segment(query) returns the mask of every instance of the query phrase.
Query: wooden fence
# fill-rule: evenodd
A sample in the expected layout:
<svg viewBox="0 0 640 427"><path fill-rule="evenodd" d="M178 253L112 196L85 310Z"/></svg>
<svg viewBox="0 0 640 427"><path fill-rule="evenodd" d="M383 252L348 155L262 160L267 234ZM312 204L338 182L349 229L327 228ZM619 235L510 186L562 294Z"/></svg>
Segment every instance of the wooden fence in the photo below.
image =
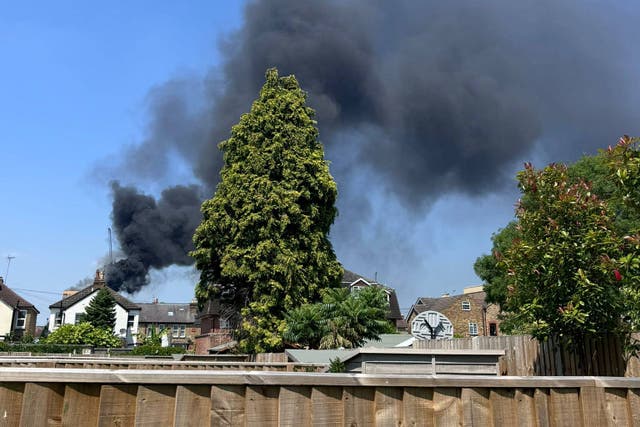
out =
<svg viewBox="0 0 640 427"><path fill-rule="evenodd" d="M67 425L72 426L209 426L235 425L258 426L325 426L329 425L368 426L581 426L640 426L640 378L554 377L494 377L460 376L451 377L288 373L270 372L178 371L0 368L0 425L19 426Z"/></svg>
<svg viewBox="0 0 640 427"><path fill-rule="evenodd" d="M326 370L327 366L323 364L276 362L210 362L197 360L193 361L159 360L135 358L103 358L61 357L56 357L0 357L0 367L49 368L82 369L132 369L155 370L218 370L267 371L302 372L322 372Z"/></svg>
<svg viewBox="0 0 640 427"><path fill-rule="evenodd" d="M592 340L585 343L582 352L572 352L565 350L552 339L542 342L527 336L507 336L489 337L484 336L480 337L428 341L418 340L413 343L413 348L436 349L472 349L476 350L497 349L505 349L505 355L500 362L501 375L532 376L563 376L589 375L604 376L640 376L640 365L636 356L625 361L622 344L617 337L604 337L598 340Z"/></svg>

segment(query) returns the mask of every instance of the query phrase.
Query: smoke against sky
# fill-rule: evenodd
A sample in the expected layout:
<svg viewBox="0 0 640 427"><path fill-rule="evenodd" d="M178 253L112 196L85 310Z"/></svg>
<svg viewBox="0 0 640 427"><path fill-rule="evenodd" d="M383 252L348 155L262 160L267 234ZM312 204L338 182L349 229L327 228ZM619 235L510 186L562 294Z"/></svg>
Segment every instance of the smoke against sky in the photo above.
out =
<svg viewBox="0 0 640 427"><path fill-rule="evenodd" d="M220 38L221 63L197 76L177 77L150 89L147 100L149 118L146 137L125 152L116 177L143 187L148 183L170 180L177 162L191 167L193 185L166 188L158 201L134 187L112 184L114 229L126 258L108 272L110 285L132 292L147 283L149 269L191 264L187 255L193 230L200 220L199 203L214 192L222 159L216 144L228 137L230 129L256 98L267 68L276 66L281 75L295 74L317 112L321 139L339 188L339 217L332 232L332 240L345 267L365 258L371 266L368 275L379 266L389 266L389 248L393 248L400 269L407 270L424 258L415 242L416 222L428 215L436 202L444 197L484 197L512 189L514 171L524 160L568 161L605 146L622 133L637 134L637 86L634 80L638 66L632 23L638 15L638 7L600 2L580 3L567 1L463 2L357 0L316 2L276 0L249 2L241 28Z"/></svg>

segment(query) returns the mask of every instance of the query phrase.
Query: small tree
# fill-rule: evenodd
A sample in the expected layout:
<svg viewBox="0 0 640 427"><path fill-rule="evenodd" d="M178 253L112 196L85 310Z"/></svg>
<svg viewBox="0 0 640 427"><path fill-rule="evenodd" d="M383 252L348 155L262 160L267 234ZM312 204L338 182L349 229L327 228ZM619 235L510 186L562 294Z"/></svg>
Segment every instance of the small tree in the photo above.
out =
<svg viewBox="0 0 640 427"><path fill-rule="evenodd" d="M61 325L41 342L49 344L84 345L89 345L97 347L122 347L122 340L111 331L104 328L97 328L87 322L82 322L76 325L70 324Z"/></svg>
<svg viewBox="0 0 640 427"><path fill-rule="evenodd" d="M116 302L112 294L107 288L102 287L90 302L86 309L86 316L84 320L96 328L106 329L110 331L114 330L116 318L116 312L115 308Z"/></svg>

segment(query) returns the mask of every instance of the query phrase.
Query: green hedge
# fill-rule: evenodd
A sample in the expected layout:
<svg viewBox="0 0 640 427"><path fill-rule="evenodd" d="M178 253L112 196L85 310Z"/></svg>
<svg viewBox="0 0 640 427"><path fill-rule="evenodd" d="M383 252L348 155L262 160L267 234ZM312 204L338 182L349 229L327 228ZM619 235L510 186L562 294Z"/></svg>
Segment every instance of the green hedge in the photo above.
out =
<svg viewBox="0 0 640 427"><path fill-rule="evenodd" d="M82 350L88 347L85 345L74 345L58 344L38 343L34 344L18 343L12 343L0 342L0 352L30 352L35 354L48 353L71 353L82 354Z"/></svg>

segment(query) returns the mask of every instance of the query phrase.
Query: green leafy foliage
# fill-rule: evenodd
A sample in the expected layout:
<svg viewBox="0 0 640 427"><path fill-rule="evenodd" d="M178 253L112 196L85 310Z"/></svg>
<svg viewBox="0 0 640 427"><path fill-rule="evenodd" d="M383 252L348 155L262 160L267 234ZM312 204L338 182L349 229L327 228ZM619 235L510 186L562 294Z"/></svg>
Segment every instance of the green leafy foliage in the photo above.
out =
<svg viewBox="0 0 640 427"><path fill-rule="evenodd" d="M616 184L617 179L611 177L615 176L616 168L612 163L612 155L622 154L622 147L595 155L586 155L573 164L568 166L566 173L566 179L569 185L584 183L588 183L590 192L607 204L608 214L613 222L612 226L618 235L635 234L640 228L640 211L634 209L624 201L625 196ZM519 238L518 220L514 220L492 236L492 247L491 254L481 256L475 261L474 268L475 272L484 282L488 302L500 304L503 308L507 297L508 273L499 262L502 256L511 246L513 241ZM523 204L527 203L528 194L522 194ZM628 156L630 151L626 150Z"/></svg>
<svg viewBox="0 0 640 427"><path fill-rule="evenodd" d="M97 328L87 322L83 322L76 325L70 324L62 325L52 332L44 339L40 341L47 344L55 344L88 345L96 347L122 347L122 340L114 334L111 329Z"/></svg>
<svg viewBox="0 0 640 427"><path fill-rule="evenodd" d="M350 292L345 288L325 289L321 303L304 305L288 312L285 318L286 326L284 337L289 344L315 349L348 348L354 348L363 345L365 341L370 339L377 340L380 334L396 332L394 327L386 318L388 307L385 291L380 287L365 287L357 292Z"/></svg>
<svg viewBox="0 0 640 427"><path fill-rule="evenodd" d="M507 314L502 327L508 331L528 333L542 340L550 336L563 336L569 344L580 342L587 337L607 333L623 333L628 325L622 321L625 310L623 292L624 280L619 273L625 253L621 238L617 234L609 207L592 192L588 184L581 181L571 185L565 165L551 165L538 171L528 164L517 176L523 196L516 211L519 233L497 263L508 273L507 295L503 309Z"/></svg>
<svg viewBox="0 0 640 427"><path fill-rule="evenodd" d="M201 305L211 298L219 298L225 304L241 308L243 318L239 333L241 350L248 352L276 351L283 347L282 334L285 328L284 313L303 304L318 301L323 289L339 286L342 268L336 259L328 234L337 212L334 206L337 195L336 185L330 173L318 136L313 110L306 105L306 96L293 76L279 77L275 68L267 71L266 82L250 112L242 116L239 123L232 128L230 138L219 145L224 157L221 179L213 198L202 204L203 220L194 235L195 250L191 253L201 274L196 289L196 295Z"/></svg>
<svg viewBox="0 0 640 427"><path fill-rule="evenodd" d="M113 330L115 326L116 316L116 312L115 308L116 302L114 297L107 288L103 287L97 293L93 299L91 300L86 309L86 317L83 319L94 327Z"/></svg>

